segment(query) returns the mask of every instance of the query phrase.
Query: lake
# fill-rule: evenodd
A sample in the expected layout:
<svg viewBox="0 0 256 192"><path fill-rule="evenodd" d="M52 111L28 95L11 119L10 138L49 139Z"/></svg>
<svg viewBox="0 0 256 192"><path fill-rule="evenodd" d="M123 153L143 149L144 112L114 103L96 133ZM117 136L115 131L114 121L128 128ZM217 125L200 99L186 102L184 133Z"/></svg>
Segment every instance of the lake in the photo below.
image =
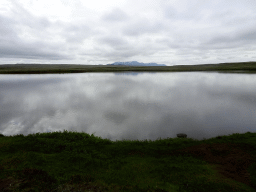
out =
<svg viewBox="0 0 256 192"><path fill-rule="evenodd" d="M112 140L152 140L176 137L176 133L186 133L189 138L199 139L215 137L219 135L227 135L235 133L256 132L256 74L236 74L196 72L181 72L177 73L89 73L67 74L21 75L0 75L0 133L7 135L26 134L41 132L50 132L67 130L71 131L84 132Z"/></svg>

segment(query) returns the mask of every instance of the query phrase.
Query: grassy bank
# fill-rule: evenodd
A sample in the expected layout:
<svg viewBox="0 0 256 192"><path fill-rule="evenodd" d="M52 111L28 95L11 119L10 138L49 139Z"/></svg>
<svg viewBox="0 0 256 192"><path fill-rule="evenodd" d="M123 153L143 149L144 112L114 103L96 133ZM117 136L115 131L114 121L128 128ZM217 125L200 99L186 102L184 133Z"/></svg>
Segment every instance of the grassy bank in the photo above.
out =
<svg viewBox="0 0 256 192"><path fill-rule="evenodd" d="M56 65L36 64L26 64L4 65L0 65L0 74L33 74L56 73L74 73L97 72L127 72L131 71L138 72L178 72L201 71L210 71L242 73L242 72L249 73L256 73L256 62L245 62L241 63L226 63L216 64L194 65L188 65L166 66L139 66L135 67L131 66L123 66L101 65L74 65L60 64Z"/></svg>
<svg viewBox="0 0 256 192"><path fill-rule="evenodd" d="M44 133L31 134L26 136L22 135L6 136L0 135L0 191L120 191L154 191L158 192L171 191L186 191L190 192L195 191L228 191L256 191L256 133L235 134L227 136L221 136L201 141L188 138L175 138L159 139L155 141L129 141L125 140L121 141L112 141L84 133L71 132L66 131L62 132Z"/></svg>

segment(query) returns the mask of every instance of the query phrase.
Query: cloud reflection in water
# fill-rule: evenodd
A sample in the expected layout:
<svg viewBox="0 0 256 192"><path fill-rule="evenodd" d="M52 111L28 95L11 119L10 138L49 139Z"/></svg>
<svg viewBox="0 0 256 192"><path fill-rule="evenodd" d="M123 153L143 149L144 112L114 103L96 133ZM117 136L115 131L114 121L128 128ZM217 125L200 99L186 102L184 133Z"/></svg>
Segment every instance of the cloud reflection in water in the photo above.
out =
<svg viewBox="0 0 256 192"><path fill-rule="evenodd" d="M213 137L226 134L250 132L255 132L256 118L256 92L255 88L256 75L242 74L196 73L144 73L133 75L117 75L113 73L86 73L82 74L25 75L0 75L0 114L0 132L6 135L22 134L26 135L30 133L68 130L72 131L85 132L113 140L120 140L124 139L139 140L149 139L154 140L158 138L176 137L177 133L184 132L191 138L200 139Z"/></svg>

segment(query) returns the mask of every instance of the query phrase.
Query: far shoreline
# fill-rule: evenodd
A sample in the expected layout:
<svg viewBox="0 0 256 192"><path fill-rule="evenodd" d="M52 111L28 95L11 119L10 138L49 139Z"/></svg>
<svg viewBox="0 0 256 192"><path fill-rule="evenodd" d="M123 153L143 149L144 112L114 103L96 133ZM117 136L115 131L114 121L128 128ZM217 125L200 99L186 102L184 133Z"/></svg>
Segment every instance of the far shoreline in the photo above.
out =
<svg viewBox="0 0 256 192"><path fill-rule="evenodd" d="M236 73L256 73L256 62L252 61L253 62L224 63L214 64L186 65L166 66L138 66L116 65L88 65L66 64L8 64L0 65L0 74L46 74L67 73L71 73L104 72L213 72Z"/></svg>

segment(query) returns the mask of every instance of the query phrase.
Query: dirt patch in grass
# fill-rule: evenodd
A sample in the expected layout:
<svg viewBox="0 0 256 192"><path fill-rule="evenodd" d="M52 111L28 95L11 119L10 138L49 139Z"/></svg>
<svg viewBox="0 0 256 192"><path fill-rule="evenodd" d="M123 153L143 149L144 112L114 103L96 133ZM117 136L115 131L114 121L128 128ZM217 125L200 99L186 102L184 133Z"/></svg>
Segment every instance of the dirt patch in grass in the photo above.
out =
<svg viewBox="0 0 256 192"><path fill-rule="evenodd" d="M256 184L252 183L250 179L250 173L246 170L250 165L256 162L256 155L249 154L253 150L251 146L247 145L243 145L222 143L218 143L216 144L202 144L195 146L190 147L183 149L173 151L170 155L182 155L189 154L194 157L202 159L210 164L217 165L217 170L223 178L224 177L229 178L245 184L255 189L256 191Z"/></svg>

